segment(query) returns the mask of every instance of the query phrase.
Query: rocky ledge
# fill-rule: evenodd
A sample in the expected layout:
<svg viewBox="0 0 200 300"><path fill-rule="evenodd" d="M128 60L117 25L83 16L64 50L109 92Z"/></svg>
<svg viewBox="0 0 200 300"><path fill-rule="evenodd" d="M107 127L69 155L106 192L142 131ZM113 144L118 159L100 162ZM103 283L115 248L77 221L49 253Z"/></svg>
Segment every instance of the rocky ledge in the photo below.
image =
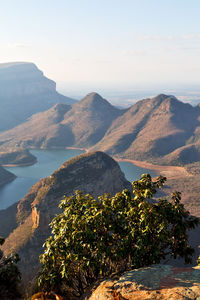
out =
<svg viewBox="0 0 200 300"><path fill-rule="evenodd" d="M180 268L167 265L154 265L154 266L137 269L127 272L117 279L108 279L100 283L92 293L92 295L83 297L86 300L125 300L144 300L148 299L163 300L181 300L185 299L200 300L200 267L186 268Z"/></svg>

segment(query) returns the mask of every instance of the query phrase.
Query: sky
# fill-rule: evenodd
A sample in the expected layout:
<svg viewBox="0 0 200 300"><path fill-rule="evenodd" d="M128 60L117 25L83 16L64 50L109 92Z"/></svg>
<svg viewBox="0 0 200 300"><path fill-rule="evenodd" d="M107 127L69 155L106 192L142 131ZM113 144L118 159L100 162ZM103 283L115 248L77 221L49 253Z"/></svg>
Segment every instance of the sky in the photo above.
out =
<svg viewBox="0 0 200 300"><path fill-rule="evenodd" d="M0 62L25 61L33 62L43 71L45 75L58 83L76 87L84 86L111 86L116 89L137 86L141 87L155 85L198 84L200 76L200 0L194 0L55 0L0 0Z"/></svg>

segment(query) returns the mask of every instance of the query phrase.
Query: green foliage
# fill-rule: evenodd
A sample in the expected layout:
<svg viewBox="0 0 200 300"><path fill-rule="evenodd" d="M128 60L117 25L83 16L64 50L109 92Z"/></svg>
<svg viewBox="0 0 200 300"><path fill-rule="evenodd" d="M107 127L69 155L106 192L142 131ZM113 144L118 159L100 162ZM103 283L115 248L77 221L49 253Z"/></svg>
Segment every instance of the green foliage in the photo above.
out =
<svg viewBox="0 0 200 300"><path fill-rule="evenodd" d="M0 299L8 300L15 299L21 299L21 294L19 290L19 285L21 277L21 275L16 264L19 260L19 256L17 254L6 257L4 256L2 251L0 249ZM0 245L3 245L4 241L4 239L0 237Z"/></svg>
<svg viewBox="0 0 200 300"><path fill-rule="evenodd" d="M193 250L188 244L188 239L187 230L195 227L198 223L198 219L190 216L189 212L185 210L183 204L180 203L181 197L179 192L173 192L171 203L164 199L152 202L152 199L158 188L162 187L166 179L160 175L154 182L149 174L143 174L140 180L133 182L133 197L128 190L124 190L112 197L107 194L100 196L97 200L88 194L84 196L82 192L78 191L73 196L64 198L61 202L60 206L62 213L56 216L51 223L52 231L53 235L48 238L44 245L46 249L44 253L40 258L42 264L42 268L38 283L43 286L44 290L51 289L55 291L61 289L63 283L71 287L77 295L81 295L85 290L88 285L98 278L107 276L114 272L121 272L131 268L137 268L150 265L155 263L159 263L161 259L165 259L167 255L175 258L179 256L184 258L186 263L191 261Z"/></svg>

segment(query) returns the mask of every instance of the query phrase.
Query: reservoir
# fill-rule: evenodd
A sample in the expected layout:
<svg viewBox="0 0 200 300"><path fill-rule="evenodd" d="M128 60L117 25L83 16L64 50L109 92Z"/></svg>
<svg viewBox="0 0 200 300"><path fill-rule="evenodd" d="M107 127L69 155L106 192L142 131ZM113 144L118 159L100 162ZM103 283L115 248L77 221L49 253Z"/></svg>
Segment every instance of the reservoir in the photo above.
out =
<svg viewBox="0 0 200 300"><path fill-rule="evenodd" d="M23 198L27 193L32 185L36 183L40 179L49 176L53 172L60 167L62 163L70 159L75 156L82 154L84 151L76 149L66 149L64 150L32 150L30 151L33 155L37 157L37 163L31 166L15 167L7 167L5 168L13 173L18 177L15 180L1 187L0 188L0 209L4 209ZM138 167L133 164L129 162L125 162L120 161L119 164L121 169L124 173L126 178L131 182L140 178L140 175L144 173L148 173L152 175L152 176L156 176L156 173L154 171Z"/></svg>

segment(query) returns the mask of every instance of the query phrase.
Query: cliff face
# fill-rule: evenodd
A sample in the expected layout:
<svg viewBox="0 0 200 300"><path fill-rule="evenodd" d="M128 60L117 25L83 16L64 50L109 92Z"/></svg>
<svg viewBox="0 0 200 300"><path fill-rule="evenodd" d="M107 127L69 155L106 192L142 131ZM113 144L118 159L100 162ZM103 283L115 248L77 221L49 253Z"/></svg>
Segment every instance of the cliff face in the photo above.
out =
<svg viewBox="0 0 200 300"><path fill-rule="evenodd" d="M12 63L0 64L0 101L1 105L0 114L0 131L8 129L13 127L24 121L34 113L45 110L49 108L59 102L62 102L67 104L71 104L75 102L71 99L57 93L56 88L56 83L53 81L45 77L42 72L32 63L17 62L19 63Z"/></svg>
<svg viewBox="0 0 200 300"><path fill-rule="evenodd" d="M44 93L52 93L56 90L56 85L54 81L50 80L43 75L43 72L38 69L35 64L31 63L25 63L10 63L0 64L0 85L1 83L0 97L3 98L19 97L24 96L36 95Z"/></svg>
<svg viewBox="0 0 200 300"><path fill-rule="evenodd" d="M48 225L56 213L60 213L58 205L63 196L73 194L74 190L81 190L85 193L89 193L96 197L107 192L114 194L126 188L132 189L130 183L126 180L117 163L107 155L101 152L91 152L93 153L84 154L72 159L64 164L49 177L41 180L33 186L27 195L19 202L17 210L17 218L19 225L7 238L3 248L6 254L14 251L18 252L21 258L21 266L25 274L29 274L31 270L38 267L38 257L42 252L42 245L47 237L50 235L50 230ZM29 264L25 263L28 259Z"/></svg>

